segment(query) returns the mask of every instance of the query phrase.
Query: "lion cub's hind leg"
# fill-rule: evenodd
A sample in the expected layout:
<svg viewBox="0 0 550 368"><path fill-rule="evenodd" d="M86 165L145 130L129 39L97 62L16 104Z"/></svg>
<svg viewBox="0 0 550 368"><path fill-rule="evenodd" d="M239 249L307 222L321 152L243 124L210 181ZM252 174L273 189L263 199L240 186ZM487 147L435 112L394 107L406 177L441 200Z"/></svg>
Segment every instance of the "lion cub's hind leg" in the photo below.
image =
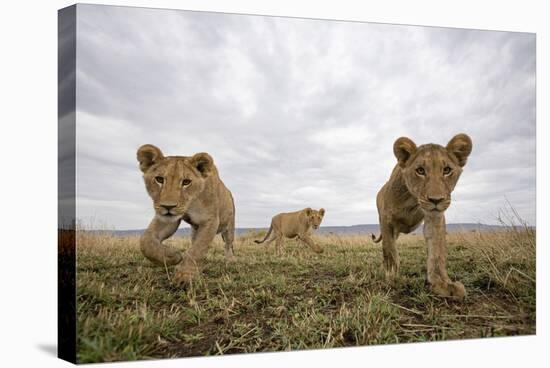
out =
<svg viewBox="0 0 550 368"><path fill-rule="evenodd" d="M400 264L398 250L396 244L397 237L393 228L389 225L385 225L381 224L381 229L383 252L383 259L385 274L387 280L393 280L399 273L399 268Z"/></svg>
<svg viewBox="0 0 550 368"><path fill-rule="evenodd" d="M229 229L227 229L222 232L221 235L224 242L224 254L226 261L231 262L235 261L235 258L233 250L234 238L234 228L232 227Z"/></svg>
<svg viewBox="0 0 550 368"><path fill-rule="evenodd" d="M282 252L281 250L283 241L283 235L281 234L276 234L274 238L276 242L275 241L276 254L277 256L281 256ZM274 240L270 240L270 242L272 241Z"/></svg>

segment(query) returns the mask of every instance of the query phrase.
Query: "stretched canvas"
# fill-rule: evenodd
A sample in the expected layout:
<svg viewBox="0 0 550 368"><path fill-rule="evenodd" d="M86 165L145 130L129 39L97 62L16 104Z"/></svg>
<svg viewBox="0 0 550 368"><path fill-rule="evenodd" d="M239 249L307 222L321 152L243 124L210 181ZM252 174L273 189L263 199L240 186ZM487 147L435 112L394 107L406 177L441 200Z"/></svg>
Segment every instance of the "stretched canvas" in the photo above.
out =
<svg viewBox="0 0 550 368"><path fill-rule="evenodd" d="M313 349L525 335L536 333L536 210L535 34L529 33L174 10L78 4L59 10L59 357L72 362L87 363Z"/></svg>

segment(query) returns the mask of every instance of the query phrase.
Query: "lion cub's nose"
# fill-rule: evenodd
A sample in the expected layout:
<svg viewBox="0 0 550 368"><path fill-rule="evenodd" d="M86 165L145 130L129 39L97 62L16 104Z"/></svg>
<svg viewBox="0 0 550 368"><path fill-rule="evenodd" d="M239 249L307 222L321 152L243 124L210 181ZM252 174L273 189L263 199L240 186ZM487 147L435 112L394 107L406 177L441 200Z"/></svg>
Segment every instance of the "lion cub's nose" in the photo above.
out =
<svg viewBox="0 0 550 368"><path fill-rule="evenodd" d="M437 205L443 201L444 199L444 197L439 196L437 197L428 197L428 200L435 205Z"/></svg>
<svg viewBox="0 0 550 368"><path fill-rule="evenodd" d="M172 209L176 207L178 205L170 204L161 204L159 205L168 211L168 212Z"/></svg>

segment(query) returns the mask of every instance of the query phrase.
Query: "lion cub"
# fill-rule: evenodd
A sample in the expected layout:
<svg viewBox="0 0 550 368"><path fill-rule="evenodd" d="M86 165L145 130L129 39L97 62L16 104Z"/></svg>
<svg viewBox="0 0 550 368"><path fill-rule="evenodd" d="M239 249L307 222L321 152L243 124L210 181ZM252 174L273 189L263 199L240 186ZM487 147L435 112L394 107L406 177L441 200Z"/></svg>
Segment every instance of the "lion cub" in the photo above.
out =
<svg viewBox="0 0 550 368"><path fill-rule="evenodd" d="M255 239L256 244L261 244L267 240L266 245L276 240L276 251L279 255L283 237L299 239L311 248L318 253L322 253L323 249L312 240L310 236L311 228L318 229L326 211L322 208L317 211L308 207L302 210L293 212L276 214L272 219L270 227L264 239L260 241Z"/></svg>
<svg viewBox="0 0 550 368"><path fill-rule="evenodd" d="M388 182L382 187L377 196L377 203L381 233L379 238L372 237L375 242L382 240L384 265L388 277L397 274L399 270L399 257L395 243L400 233L410 233L424 221L424 234L428 249L427 268L427 278L433 292L439 296L463 299L466 295L466 291L462 283L449 279L446 269L446 234L445 211L451 203L451 195L472 150L472 140L465 134L458 134L451 139L445 147L435 144L425 144L417 147L411 139L402 137L395 141L393 150L398 162L394 169Z"/></svg>
<svg viewBox="0 0 550 368"><path fill-rule="evenodd" d="M174 281L178 283L189 281L199 275L199 263L204 258L209 247L216 234L220 232L225 244L225 256L227 260L233 260L233 246L235 227L235 209L232 195L221 180L212 158L208 153L198 153L190 157L180 156L164 156L160 149L152 145L148 144L140 147L136 153L147 191L153 201L155 216L140 240L140 248L145 257L157 264L178 265L175 272ZM161 243L176 232L182 220L191 225L192 245L185 254Z"/></svg>

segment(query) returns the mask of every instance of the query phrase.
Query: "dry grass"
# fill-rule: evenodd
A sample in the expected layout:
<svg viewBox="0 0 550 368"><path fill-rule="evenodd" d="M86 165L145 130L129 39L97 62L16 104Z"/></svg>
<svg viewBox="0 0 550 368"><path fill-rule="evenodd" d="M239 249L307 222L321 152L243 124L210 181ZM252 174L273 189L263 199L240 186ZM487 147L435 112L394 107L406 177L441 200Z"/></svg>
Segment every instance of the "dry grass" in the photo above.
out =
<svg viewBox="0 0 550 368"><path fill-rule="evenodd" d="M286 241L283 256L277 257L273 248L252 243L259 234L246 234L238 238L235 247L237 263L225 264L221 239L216 239L207 259L202 278L184 290L171 284L169 276L173 270L151 265L139 252L138 237L119 237L82 231L78 233L77 272L78 358L79 362L91 362L320 348L514 335L535 333L535 231L527 226L511 226L508 231L496 232L448 234L448 267L451 277L463 281L470 294L464 303L454 303L430 294L425 283L426 251L422 236L405 236L399 239L402 268L401 276L392 286L386 283L381 269L382 251L366 235L343 236L332 234L315 238L326 250L319 256L294 241ZM173 246L184 250L190 245L188 238L178 237L168 241Z"/></svg>

